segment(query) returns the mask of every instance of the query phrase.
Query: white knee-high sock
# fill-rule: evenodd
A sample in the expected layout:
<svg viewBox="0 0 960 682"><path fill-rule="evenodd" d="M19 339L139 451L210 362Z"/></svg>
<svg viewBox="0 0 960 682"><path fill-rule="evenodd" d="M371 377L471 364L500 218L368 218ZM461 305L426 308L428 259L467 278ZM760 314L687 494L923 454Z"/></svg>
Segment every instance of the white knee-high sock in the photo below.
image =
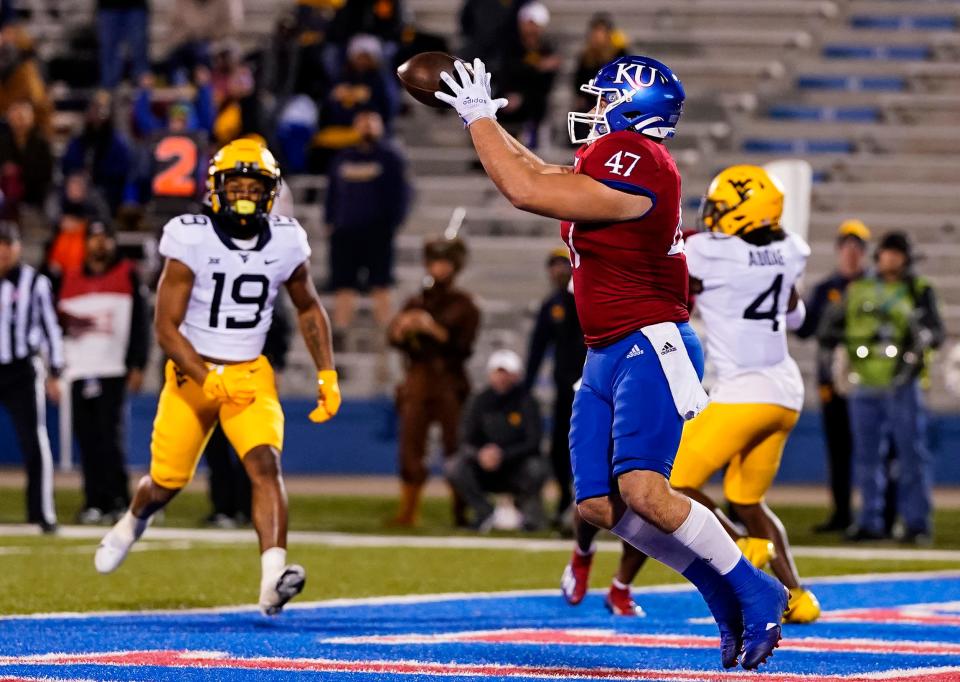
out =
<svg viewBox="0 0 960 682"><path fill-rule="evenodd" d="M698 558L694 552L676 539L673 535L664 532L643 519L632 510L628 509L611 531L617 537L681 574Z"/></svg>
<svg viewBox="0 0 960 682"><path fill-rule="evenodd" d="M709 564L721 575L726 575L734 568L743 556L741 551L727 533L714 514L699 502L691 499L691 509L688 516L678 529L671 534L675 539Z"/></svg>

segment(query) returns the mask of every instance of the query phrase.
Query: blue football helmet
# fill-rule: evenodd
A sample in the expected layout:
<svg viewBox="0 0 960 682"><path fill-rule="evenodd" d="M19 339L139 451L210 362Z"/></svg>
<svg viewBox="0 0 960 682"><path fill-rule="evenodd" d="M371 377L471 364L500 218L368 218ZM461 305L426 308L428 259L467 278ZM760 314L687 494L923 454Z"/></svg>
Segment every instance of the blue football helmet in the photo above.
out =
<svg viewBox="0 0 960 682"><path fill-rule="evenodd" d="M614 131L630 130L658 139L673 137L682 112L685 93L681 82L665 64L651 58L640 56L623 56L609 63L600 69L594 79L580 87L581 92L597 96L597 105L589 112L569 112L568 117L568 130L572 143L589 142ZM587 124L589 133L584 137L577 137L575 124Z"/></svg>

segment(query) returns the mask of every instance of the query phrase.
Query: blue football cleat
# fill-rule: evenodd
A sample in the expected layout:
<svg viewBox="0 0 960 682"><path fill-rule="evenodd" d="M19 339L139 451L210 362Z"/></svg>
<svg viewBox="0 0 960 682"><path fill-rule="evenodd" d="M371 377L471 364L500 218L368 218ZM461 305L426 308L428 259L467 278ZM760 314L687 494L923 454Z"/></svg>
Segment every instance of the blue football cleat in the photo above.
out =
<svg viewBox="0 0 960 682"><path fill-rule="evenodd" d="M744 669L751 670L756 669L770 657L778 646L781 638L781 628L782 616L788 602L788 592L780 582L763 572L757 571L755 586L746 594L741 594L740 600L743 611L744 625L741 664Z"/></svg>
<svg viewBox="0 0 960 682"><path fill-rule="evenodd" d="M743 622L740 602L727 581L702 560L698 559L682 574L695 585L703 597L718 627L720 635L721 663L727 669L735 667L743 644Z"/></svg>

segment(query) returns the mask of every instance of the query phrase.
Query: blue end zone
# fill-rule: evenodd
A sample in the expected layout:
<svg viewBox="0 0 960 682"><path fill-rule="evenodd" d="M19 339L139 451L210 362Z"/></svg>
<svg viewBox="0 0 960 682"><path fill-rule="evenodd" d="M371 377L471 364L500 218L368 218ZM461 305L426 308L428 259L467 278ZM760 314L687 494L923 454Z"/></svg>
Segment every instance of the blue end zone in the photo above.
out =
<svg viewBox="0 0 960 682"><path fill-rule="evenodd" d="M591 594L578 608L567 607L558 594L478 595L472 598L405 598L323 603L290 609L275 620L248 611L142 614L69 618L6 618L0 625L0 676L144 680L379 679L423 679L504 680L540 678L671 679L698 680L732 679L720 670L715 629L698 594L684 589L655 589L635 595L648 616L635 619L611 617L603 608L601 595ZM896 580L812 581L826 613L822 623L786 627L784 642L769 666L749 678L762 681L781 679L842 680L863 674L902 671L884 679L960 681L960 576L922 578L915 575Z"/></svg>

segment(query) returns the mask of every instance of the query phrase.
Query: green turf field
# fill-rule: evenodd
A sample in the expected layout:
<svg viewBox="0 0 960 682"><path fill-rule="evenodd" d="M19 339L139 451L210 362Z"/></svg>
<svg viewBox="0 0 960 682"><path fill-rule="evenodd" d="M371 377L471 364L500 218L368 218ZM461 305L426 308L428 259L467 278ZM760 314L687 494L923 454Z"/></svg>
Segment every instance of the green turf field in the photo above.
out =
<svg viewBox="0 0 960 682"><path fill-rule="evenodd" d="M151 540L147 534L143 551L133 552L119 572L106 577L94 573L92 555L96 541L54 537L0 537L0 613L196 607L254 603L258 590L259 562L255 543L228 544L197 541ZM525 551L512 549L384 548L329 547L314 545L292 546L289 557L307 567L308 581L302 600L434 592L554 588L569 554L565 551ZM291 497L291 528L301 530L379 533L395 532L383 526L394 505L390 498L336 496L330 497ZM960 569L960 561L814 559L801 557L797 562L803 576L918 570ZM779 509L796 545L826 544L829 538L810 535L807 529L824 514L817 508L791 507ZM163 525L170 527L195 527L207 512L206 498L198 494L185 494L170 505ZM447 504L442 500L427 500L421 534L438 535L449 533ZM937 515L938 547L960 547L960 511L946 511ZM20 490L4 489L0 491L0 523L16 523L22 520L23 498ZM617 558L614 552L601 552L596 561L592 584L597 587L607 585ZM678 579L667 569L652 561L639 577L636 584L667 583ZM79 506L79 494L60 490L56 498L62 519L71 519Z"/></svg>

